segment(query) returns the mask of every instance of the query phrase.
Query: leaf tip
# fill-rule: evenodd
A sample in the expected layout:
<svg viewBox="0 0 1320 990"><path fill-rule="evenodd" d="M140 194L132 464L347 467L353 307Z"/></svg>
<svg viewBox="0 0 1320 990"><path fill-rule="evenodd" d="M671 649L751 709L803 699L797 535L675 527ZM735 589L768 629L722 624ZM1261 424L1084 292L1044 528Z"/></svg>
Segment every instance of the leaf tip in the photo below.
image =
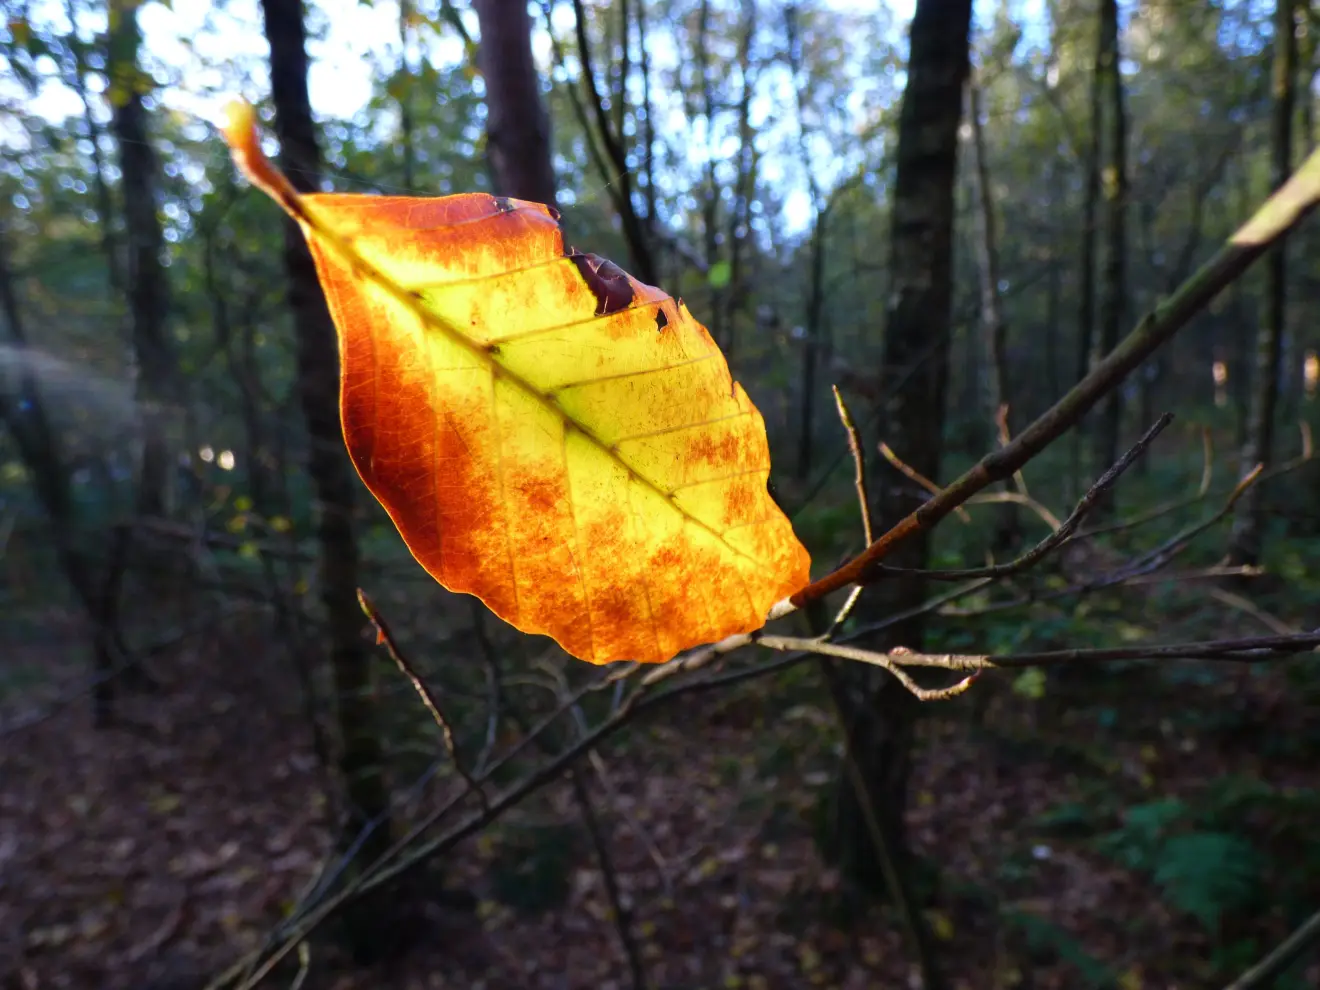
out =
<svg viewBox="0 0 1320 990"><path fill-rule="evenodd" d="M231 100L225 108L221 119L220 128L232 150L237 154L258 147L256 135L256 115L253 106L242 97Z"/></svg>
<svg viewBox="0 0 1320 990"><path fill-rule="evenodd" d="M252 104L241 98L235 98L226 106L220 127L236 165L246 178L276 201L291 215L300 220L304 217L298 194L283 174L274 167L262 151L259 138L256 112Z"/></svg>

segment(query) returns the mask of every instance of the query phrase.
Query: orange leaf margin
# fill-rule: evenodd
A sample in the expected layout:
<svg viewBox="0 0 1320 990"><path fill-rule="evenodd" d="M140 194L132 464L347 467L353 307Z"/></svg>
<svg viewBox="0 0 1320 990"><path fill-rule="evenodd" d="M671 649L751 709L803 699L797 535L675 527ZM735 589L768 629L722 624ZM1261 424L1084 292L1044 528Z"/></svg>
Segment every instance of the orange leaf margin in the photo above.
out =
<svg viewBox="0 0 1320 990"><path fill-rule="evenodd" d="M548 634L575 657L597 663L628 659L660 663L686 648L759 629L774 603L807 585L810 559L766 489L770 463L763 421L708 333L681 303L596 256L565 249L556 213L543 205L479 193L427 198L298 193L261 153L252 107L242 102L231 107L223 129L239 168L298 222L309 245L338 331L341 365L340 414L347 447L360 476L391 517L415 558L442 586L479 596L497 615L526 632Z"/></svg>

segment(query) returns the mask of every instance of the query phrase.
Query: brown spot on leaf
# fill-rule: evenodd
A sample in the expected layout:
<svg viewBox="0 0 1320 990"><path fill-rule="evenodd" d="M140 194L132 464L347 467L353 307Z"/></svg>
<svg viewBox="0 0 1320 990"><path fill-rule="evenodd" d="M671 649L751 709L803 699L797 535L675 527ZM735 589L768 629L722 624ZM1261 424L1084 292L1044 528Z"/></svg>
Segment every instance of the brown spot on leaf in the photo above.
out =
<svg viewBox="0 0 1320 990"><path fill-rule="evenodd" d="M578 252L570 248L567 256L573 261L596 300L595 316L603 316L625 309L632 303L634 296L633 286L626 273L614 263L595 254Z"/></svg>

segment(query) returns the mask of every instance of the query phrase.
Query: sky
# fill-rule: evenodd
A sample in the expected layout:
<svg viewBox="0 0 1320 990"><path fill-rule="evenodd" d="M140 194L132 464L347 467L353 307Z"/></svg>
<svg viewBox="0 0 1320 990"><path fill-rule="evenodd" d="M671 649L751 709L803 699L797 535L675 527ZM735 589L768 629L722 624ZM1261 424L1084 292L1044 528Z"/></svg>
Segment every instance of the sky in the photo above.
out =
<svg viewBox="0 0 1320 990"><path fill-rule="evenodd" d="M170 3L148 2L138 12L146 49L163 75L161 97L168 107L214 123L221 119L225 105L237 94L255 101L265 89L264 62L266 51L258 0L229 0L221 5L208 0L174 0ZM373 66L398 64L398 8L395 0L314 0L311 27L316 36L308 46L311 58L309 86L314 113L323 118L347 118L361 110L372 96ZM32 110L54 121L83 112L75 92L52 80L29 103ZM896 31L905 31L916 0L869 3L864 0L826 0L831 6L856 12L888 8ZM787 191L784 219L790 232L806 229L812 209L804 185ZM32 16L64 32L68 29L62 0L36 0ZM461 42L450 33L433 43L430 54L435 64L453 63L464 57ZM1044 0L1016 0L1019 15L1028 28L1044 25ZM253 77L238 85L242 92L234 94L235 78L217 67L227 63L253 66ZM544 31L534 32L533 50L542 66L550 63L550 42ZM103 13L83 14L79 26L85 38L104 27ZM566 37L572 30L571 9L561 4L557 9L566 22L555 25ZM651 50L657 65L677 59L676 51ZM988 20L996 4L978 3L979 17ZM13 87L0 83L0 94L16 97ZM471 33L477 34L474 15L467 11Z"/></svg>

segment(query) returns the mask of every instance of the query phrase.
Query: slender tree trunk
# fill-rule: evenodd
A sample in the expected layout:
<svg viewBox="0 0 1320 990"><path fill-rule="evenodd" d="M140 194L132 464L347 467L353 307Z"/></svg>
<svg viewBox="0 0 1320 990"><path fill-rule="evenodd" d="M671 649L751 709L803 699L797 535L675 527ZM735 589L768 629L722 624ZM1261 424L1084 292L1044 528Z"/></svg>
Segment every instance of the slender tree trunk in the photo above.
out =
<svg viewBox="0 0 1320 990"><path fill-rule="evenodd" d="M70 80L83 108L83 118L91 148L93 175L102 245L106 260L109 284L114 293L123 291L120 256L115 231L114 209L100 145L101 129L94 116L87 86L87 68L83 42L78 36L76 22L77 11L73 0L66 0L65 12L70 24L70 36L67 43L73 64L70 68Z"/></svg>
<svg viewBox="0 0 1320 990"><path fill-rule="evenodd" d="M400 0L399 7L400 72L402 80L397 97L400 119L400 140L403 162L403 190L410 194L415 190L415 146L414 123L412 111L412 84L413 74L409 60L408 49L411 37L411 21L413 14L412 0Z"/></svg>
<svg viewBox="0 0 1320 990"><path fill-rule="evenodd" d="M715 165L714 125L716 110L711 74L709 46L711 12L709 0L703 0L699 6L695 50L696 70L700 87L701 111L704 122L702 204L702 229L704 260L707 272L714 271L721 261L719 211L721 192L716 182ZM724 318L723 303L727 284L708 277L706 282L709 329L712 337L722 349L727 346Z"/></svg>
<svg viewBox="0 0 1320 990"><path fill-rule="evenodd" d="M755 188L757 163L757 154L754 144L755 134L751 125L750 110L754 87L751 48L757 25L757 4L746 4L743 30L739 46L739 59L741 86L738 113L739 146L736 160L737 166L733 201L727 224L727 237L729 248L729 281L724 295L722 320L725 326L725 339L720 342L727 361L732 365L736 344L736 318L744 300L743 272L744 244L750 229L750 207Z"/></svg>
<svg viewBox="0 0 1320 990"><path fill-rule="evenodd" d="M137 64L142 35L136 19L137 5L133 0L112 0L110 7L110 100L114 109L112 127L118 146L126 241L126 284L137 368L137 397L143 421L144 438L136 509L141 515L158 516L166 514L170 475L170 462L164 427L169 406L176 401L173 348L168 333L168 285L162 261L163 233L157 210L158 162L148 138L143 94L151 80Z"/></svg>
<svg viewBox="0 0 1320 990"><path fill-rule="evenodd" d="M805 480L809 474L814 444L817 366L822 346L822 319L824 303L824 274L826 213L818 207L810 243L810 271L804 323L804 337L801 376L799 388L798 445L795 475L799 480Z"/></svg>
<svg viewBox="0 0 1320 990"><path fill-rule="evenodd" d="M788 46L788 57L796 98L799 153L808 184L814 218L809 250L809 279L804 319L803 353L799 391L799 434L795 474L800 481L809 475L814 442L814 412L816 404L817 370L822 348L822 319L824 307L824 269L828 212L809 152L807 125L802 95L808 81L802 77L801 37L796 8L787 7L784 14Z"/></svg>
<svg viewBox="0 0 1320 990"><path fill-rule="evenodd" d="M97 587L96 568L77 539L75 502L59 435L51 425L31 361L9 254L9 238L4 216L0 215L0 311L18 359L14 393L0 391L0 422L7 427L23 463L32 478L35 493L49 521L57 558L75 595L91 622L93 638L93 721L98 728L108 727L113 718L115 678L126 671L127 653L119 631L117 611L127 528L116 527L103 580ZM7 384L7 376L0 376L0 386Z"/></svg>
<svg viewBox="0 0 1320 990"><path fill-rule="evenodd" d="M617 190L613 196L630 254L633 274L640 280L651 285L657 284L656 265L652 247L633 200L633 177L624 146L624 135L615 132L597 87L587 29L587 15L583 0L573 0L575 16L575 33L581 67L581 77L604 151L608 159L608 172L602 176L612 189L617 184ZM504 9L503 4L516 4L518 0L482 0L478 15L493 18L497 16L495 8ZM525 37L522 43L530 48L530 41ZM584 128L590 128L583 113ZM528 57L529 71L535 72ZM605 163L601 162L602 171L606 169Z"/></svg>
<svg viewBox="0 0 1320 990"><path fill-rule="evenodd" d="M1046 326L1045 344L1048 385L1047 407L1055 402L1063 393L1063 374L1060 365L1060 340L1063 328L1061 322L1062 300L1062 266L1055 244L1051 243L1048 249L1049 272L1047 277ZM1049 185L1051 192L1050 202L1061 208L1067 199L1063 181L1064 172L1057 160L1052 160L1049 166Z"/></svg>
<svg viewBox="0 0 1320 990"><path fill-rule="evenodd" d="M1106 355L1117 345L1122 333L1122 322L1125 310L1127 237L1126 232L1127 189L1126 132L1123 87L1120 66L1118 0L1100 0L1100 32L1097 63L1105 120L1101 135L1107 145L1102 180L1105 237L1099 306L1099 355ZM1096 427L1093 471L1104 471L1118 459L1122 416L1122 390L1115 388L1102 401ZM1098 515L1112 514L1115 502L1111 493L1097 504Z"/></svg>
<svg viewBox="0 0 1320 990"><path fill-rule="evenodd" d="M552 205L556 202L556 184L552 166L549 119L539 93L539 83L531 48L531 20L526 4L518 0L477 0L474 4L480 27L478 62L486 86L487 138L492 179L498 193Z"/></svg>
<svg viewBox="0 0 1320 990"><path fill-rule="evenodd" d="M968 87L968 107L972 136L971 146L973 162L971 171L975 196L976 237L980 291L980 313L982 356L980 375L982 403L991 438L991 447L999 445L999 416L1007 414L1008 392L1006 354L1006 329L999 286L1000 276L996 222L982 119L982 99L980 85L973 75ZM992 546L997 555L1010 551L1018 541L1018 512L1013 502L1000 506ZM1001 487L1007 491L1012 485L1006 481Z"/></svg>
<svg viewBox="0 0 1320 990"><path fill-rule="evenodd" d="M645 231L648 240L654 240L658 197L655 181L654 159L655 135L651 86L651 69L647 31L646 0L636 0L637 8L636 19L643 91L642 102L643 124L638 133L643 146L641 170L645 180L645 200L646 204Z"/></svg>
<svg viewBox="0 0 1320 990"><path fill-rule="evenodd" d="M903 460L928 477L938 478L942 453L951 315L954 206L959 126L968 71L971 0L918 0L911 26L908 71L900 118L891 230L891 277L882 368L885 383L907 379L904 387L884 389L883 435ZM905 825L912 741L917 702L886 672L863 665L845 665L840 671L839 702L849 750L867 787L863 795L844 772L839 775L833 847L851 878L874 886L885 873L868 822L876 822L900 878L911 879L912 861ZM881 463L873 487L876 524L881 531L911 510L914 501L901 474ZM922 602L927 592L923 581L907 579L873 586L866 607L875 615L894 615ZM942 983L919 911L910 911L928 989ZM901 644L920 649L923 629L919 618L898 625L870 645L882 649ZM893 562L902 566L924 566L929 544L920 536L898 549Z"/></svg>
<svg viewBox="0 0 1320 990"><path fill-rule="evenodd" d="M289 220L284 226L284 257L297 344L298 393L309 436L308 470L316 497L320 593L327 623L340 738L338 767L347 807L340 840L345 849L368 828L372 829L356 853L356 862L367 865L381 856L390 844L389 806L369 656L362 636L364 621L357 600L359 554L354 524L355 483L343 448L338 411L338 349L334 327L319 285L313 259L296 224ZM308 98L306 40L301 0L261 0L269 48L271 84L282 164L292 183L302 191L315 191L320 183L321 161ZM359 957L369 957L375 947L369 941L379 930L378 919L363 915L352 924L351 944Z"/></svg>
<svg viewBox="0 0 1320 990"><path fill-rule="evenodd" d="M1265 316L1256 335L1255 376L1250 397L1246 436L1242 451L1242 471L1248 471L1257 463L1270 464L1274 454L1274 420L1278 402L1281 352L1286 326L1286 286L1287 264L1286 241L1275 247L1268 258ZM1285 182L1292 169L1292 124L1296 70L1296 30L1294 0L1278 0L1274 29L1272 147L1272 187L1276 189ZM1230 559L1233 564L1258 564L1262 548L1264 512L1258 486L1246 492L1236 512L1230 542Z"/></svg>
<svg viewBox="0 0 1320 990"><path fill-rule="evenodd" d="M1101 44L1097 42L1097 51L1090 91L1090 135L1085 167L1083 196L1082 233L1079 262L1078 331L1074 381L1079 381L1085 376L1095 356L1095 284L1100 186L1101 136L1103 122ZM1073 431L1069 477L1069 485L1080 485L1085 469L1082 450L1086 434L1094 424L1084 419Z"/></svg>

